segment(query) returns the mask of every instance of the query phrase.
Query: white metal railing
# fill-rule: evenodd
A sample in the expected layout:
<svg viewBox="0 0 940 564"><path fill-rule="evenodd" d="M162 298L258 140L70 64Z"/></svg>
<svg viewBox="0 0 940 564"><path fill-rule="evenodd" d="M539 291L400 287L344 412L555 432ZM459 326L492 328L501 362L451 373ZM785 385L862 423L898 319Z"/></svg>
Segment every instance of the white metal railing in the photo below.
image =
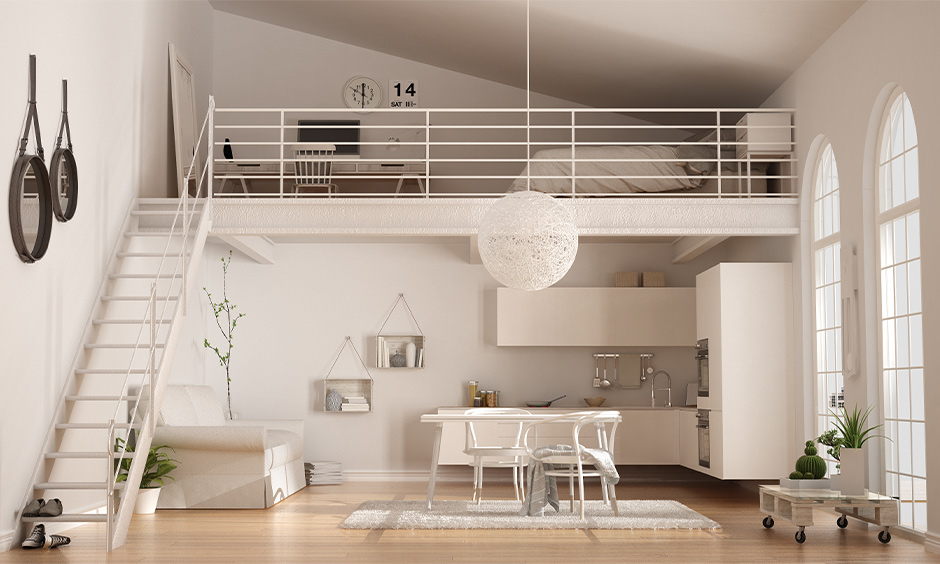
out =
<svg viewBox="0 0 940 564"><path fill-rule="evenodd" d="M128 396L132 385L131 378L138 352L147 351L147 367L136 387L140 390L132 406L128 406L128 433L121 448L115 449L115 421L120 419L123 402L118 401L108 430L107 524L107 550L113 549L116 531L115 527L114 494L122 463L128 456L129 439L134 430L144 389L150 390L146 411L140 419L139 443L134 452L141 452L142 460L133 460L125 486L125 496L119 512L126 513L125 522L129 521L133 495L128 495L130 490L136 491L147 456L154 429L157 408L156 393L164 362L168 355L169 343L165 343L162 357L158 366L156 352L159 331L166 325L171 327L179 321L185 311L193 255L189 254L191 238L205 233L211 212L211 200L199 198L201 194L210 192L208 187L213 174L213 159L207 159L197 180L193 174L197 169L197 155L205 137L207 149L213 145L213 121L215 106L214 98L210 96L209 108L196 143L197 150L179 185L185 187L170 225L162 255L151 283L149 297L125 373L121 395ZM161 278L170 280L161 294L157 286ZM178 253L172 250L175 237L182 237ZM167 276L163 266L173 261L173 271ZM188 186L195 180L195 195L190 198ZM202 214L196 214L196 208L203 203ZM142 342L145 334L149 337L149 343Z"/></svg>
<svg viewBox="0 0 940 564"><path fill-rule="evenodd" d="M752 108L710 109L629 109L466 108L455 109L382 108L363 113L350 109L216 108L215 140L212 153L216 175L212 197L293 197L294 169L292 146L308 141L333 143L337 150L332 162L332 180L341 196L384 196L405 194L429 197L497 197L512 189L535 189L565 196L664 197L795 197L796 167L791 109Z"/></svg>

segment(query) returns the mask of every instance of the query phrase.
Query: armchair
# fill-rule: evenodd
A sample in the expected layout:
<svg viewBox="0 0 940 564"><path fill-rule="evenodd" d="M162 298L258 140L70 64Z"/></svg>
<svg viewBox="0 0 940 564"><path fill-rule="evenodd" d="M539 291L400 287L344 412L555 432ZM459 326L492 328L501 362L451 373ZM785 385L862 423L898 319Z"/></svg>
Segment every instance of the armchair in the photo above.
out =
<svg viewBox="0 0 940 564"><path fill-rule="evenodd" d="M172 473L175 479L164 486L158 504L158 508L267 508L306 486L303 463L304 421L227 420L214 390L207 386L170 385L166 387L154 437L154 444L166 444L174 449L173 458L179 460L178 468Z"/></svg>

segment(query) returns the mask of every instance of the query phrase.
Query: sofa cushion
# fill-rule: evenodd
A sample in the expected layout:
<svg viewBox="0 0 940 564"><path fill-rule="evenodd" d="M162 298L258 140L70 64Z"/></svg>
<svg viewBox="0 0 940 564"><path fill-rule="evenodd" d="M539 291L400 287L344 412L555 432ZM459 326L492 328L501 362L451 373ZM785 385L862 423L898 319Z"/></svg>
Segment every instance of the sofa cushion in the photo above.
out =
<svg viewBox="0 0 940 564"><path fill-rule="evenodd" d="M221 405L215 392L210 386L171 385L166 388L160 414L160 424L171 426L217 426L225 424L225 418Z"/></svg>
<svg viewBox="0 0 940 564"><path fill-rule="evenodd" d="M292 461L299 459L303 456L303 442L299 435L290 431L276 430L267 430L264 434L265 458L265 464L268 469L280 466Z"/></svg>

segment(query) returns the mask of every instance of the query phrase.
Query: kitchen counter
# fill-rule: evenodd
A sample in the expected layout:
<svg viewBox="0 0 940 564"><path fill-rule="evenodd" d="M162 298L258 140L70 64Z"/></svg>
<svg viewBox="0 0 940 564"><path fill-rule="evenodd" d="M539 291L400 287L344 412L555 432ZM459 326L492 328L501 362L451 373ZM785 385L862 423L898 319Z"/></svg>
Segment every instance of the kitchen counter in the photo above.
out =
<svg viewBox="0 0 940 564"><path fill-rule="evenodd" d="M605 404L599 407L592 407L588 406L578 407L567 406L537 407L533 407L510 405L500 405L499 408L509 408L530 410L566 412L604 410L627 411L633 410L662 411L678 410L687 411L697 411L697 406L678 406L666 407L658 406L654 407L650 406L609 406ZM471 409L470 407L456 406L440 406L438 409L454 410L459 409Z"/></svg>

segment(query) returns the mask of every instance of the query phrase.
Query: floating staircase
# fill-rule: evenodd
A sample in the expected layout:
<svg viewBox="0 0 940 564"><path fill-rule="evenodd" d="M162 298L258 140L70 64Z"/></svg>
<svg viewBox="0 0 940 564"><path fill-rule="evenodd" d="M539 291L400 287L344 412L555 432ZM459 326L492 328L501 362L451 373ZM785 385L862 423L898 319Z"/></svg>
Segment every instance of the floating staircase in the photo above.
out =
<svg viewBox="0 0 940 564"><path fill-rule="evenodd" d="M66 511L58 517L19 517L15 539L23 540L35 522L106 523L107 550L124 544L152 437L154 416L149 405L160 405L186 308L188 285L199 263L209 227L209 202L188 197L177 200L137 200L127 215L122 233L109 264L51 423L22 508L33 498L60 498ZM127 439L132 432L136 435L136 448L143 456L113 451L116 438ZM115 483L114 470L120 457L132 458L129 480Z"/></svg>

